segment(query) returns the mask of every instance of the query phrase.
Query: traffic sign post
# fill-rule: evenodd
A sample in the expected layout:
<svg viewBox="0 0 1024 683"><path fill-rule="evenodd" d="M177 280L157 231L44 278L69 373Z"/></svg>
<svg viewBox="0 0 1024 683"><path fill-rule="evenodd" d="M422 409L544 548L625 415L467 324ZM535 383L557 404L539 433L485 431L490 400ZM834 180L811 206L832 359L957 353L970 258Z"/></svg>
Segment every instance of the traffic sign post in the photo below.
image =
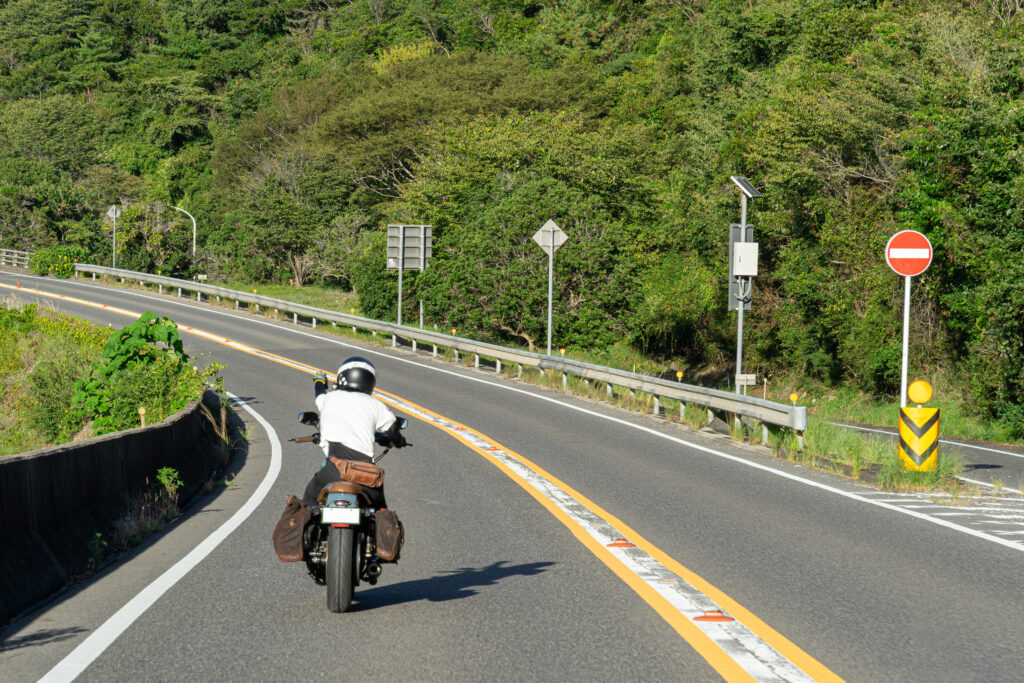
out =
<svg viewBox="0 0 1024 683"><path fill-rule="evenodd" d="M893 271L905 278L902 358L900 398L902 408L906 408L908 364L911 277L919 275L929 267L934 252L929 240L921 233L911 230L903 230L892 236L886 245L885 254L886 261Z"/></svg>
<svg viewBox="0 0 1024 683"><path fill-rule="evenodd" d="M567 241L567 236L554 221L549 219L533 236L534 241L549 255L548 272L548 300L547 323L547 355L551 356L552 320L553 292L553 254Z"/></svg>
<svg viewBox="0 0 1024 683"><path fill-rule="evenodd" d="M116 205L111 205L105 215L112 220L113 226L112 266L112 268L116 268L116 241L117 219L122 213L121 208Z"/></svg>
<svg viewBox="0 0 1024 683"><path fill-rule="evenodd" d="M387 248L386 269L398 271L397 325L402 325L402 300L403 274L404 270L425 270L428 260L432 254L432 226L425 225L388 224L387 229Z"/></svg>

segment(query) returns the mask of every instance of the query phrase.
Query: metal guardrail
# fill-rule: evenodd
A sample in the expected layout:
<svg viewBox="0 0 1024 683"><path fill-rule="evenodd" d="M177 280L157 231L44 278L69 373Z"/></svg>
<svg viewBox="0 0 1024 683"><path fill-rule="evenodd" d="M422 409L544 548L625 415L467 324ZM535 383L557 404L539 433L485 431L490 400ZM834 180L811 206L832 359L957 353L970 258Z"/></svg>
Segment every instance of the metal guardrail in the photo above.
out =
<svg viewBox="0 0 1024 683"><path fill-rule="evenodd" d="M435 355L438 347L496 360L499 373L502 361L539 369L561 372L564 378L569 375L606 383L610 394L614 385L655 396L655 412L659 412L659 398L667 398L703 406L708 409L756 419L763 423L791 428L801 434L807 427L807 409L766 400L585 363L567 359L524 351L418 328L394 324L202 283L88 264L75 264L75 272L106 276L156 285L160 288L178 289L179 297L182 292L195 293L197 298L205 297L234 301L237 309L244 303L279 312L292 313L294 323L301 318L311 320L313 328L319 320L393 336L393 345L398 338L408 339L415 350L417 343L433 344Z"/></svg>
<svg viewBox="0 0 1024 683"><path fill-rule="evenodd" d="M23 251L6 249L0 249L0 265L8 265L18 267L27 268L31 259L32 253Z"/></svg>

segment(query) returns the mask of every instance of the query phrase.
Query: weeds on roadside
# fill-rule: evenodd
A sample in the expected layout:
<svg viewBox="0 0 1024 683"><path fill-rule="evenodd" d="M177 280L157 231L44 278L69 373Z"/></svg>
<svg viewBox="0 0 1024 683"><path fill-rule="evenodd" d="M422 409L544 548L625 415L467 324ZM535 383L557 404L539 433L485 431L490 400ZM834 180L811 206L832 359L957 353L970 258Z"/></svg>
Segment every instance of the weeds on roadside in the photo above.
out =
<svg viewBox="0 0 1024 683"><path fill-rule="evenodd" d="M120 549L140 544L147 535L162 529L179 515L180 511L177 504L180 489L183 483L177 470L170 467L165 467L158 470L155 484L151 484L147 479L147 489L129 497L126 512L114 524L113 541Z"/></svg>

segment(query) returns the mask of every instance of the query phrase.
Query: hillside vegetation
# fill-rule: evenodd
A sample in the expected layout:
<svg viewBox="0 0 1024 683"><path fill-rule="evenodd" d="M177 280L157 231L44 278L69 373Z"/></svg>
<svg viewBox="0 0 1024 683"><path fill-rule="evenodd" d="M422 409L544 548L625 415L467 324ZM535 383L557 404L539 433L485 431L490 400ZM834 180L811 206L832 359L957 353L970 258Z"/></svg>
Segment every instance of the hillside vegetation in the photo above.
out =
<svg viewBox="0 0 1024 683"><path fill-rule="evenodd" d="M404 281L409 320L420 298L428 322L487 340L532 346L545 337L546 257L529 237L551 217L571 236L555 262L555 343L590 350L628 344L648 355L728 370L734 353L736 317L726 311L727 225L738 220L739 196L728 176L745 174L765 193L750 211L762 257L745 334L746 370L773 377L788 373L891 395L899 386L902 282L882 260L884 243L897 229L915 228L932 239L936 259L914 283L911 371L961 388L977 410L1024 434L1024 43L1024 9L1007 0L547 0L0 0L0 245L31 250L61 242L85 248L96 262L110 263L111 233L101 214L114 202L125 208L118 225L118 266L223 279L324 284L356 292L365 315L393 320L397 278L384 270L384 226L390 222L431 223L436 231L431 268ZM172 206L188 209L199 221L198 259L191 262L191 221Z"/></svg>

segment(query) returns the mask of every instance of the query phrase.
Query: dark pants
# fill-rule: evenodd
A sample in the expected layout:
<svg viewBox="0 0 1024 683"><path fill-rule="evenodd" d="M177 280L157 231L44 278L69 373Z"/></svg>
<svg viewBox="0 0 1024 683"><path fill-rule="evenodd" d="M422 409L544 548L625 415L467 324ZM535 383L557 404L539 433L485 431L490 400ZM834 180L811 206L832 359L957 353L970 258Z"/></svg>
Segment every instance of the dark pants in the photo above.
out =
<svg viewBox="0 0 1024 683"><path fill-rule="evenodd" d="M340 474L336 466L328 460L324 465L312 478L306 488L303 497L304 502L311 507L316 505L318 495L325 485L342 480ZM346 448L340 444L331 443L330 455L344 459L372 462L370 458L356 451ZM372 506L378 509L387 508L383 487L374 487L362 486L364 491L369 499Z"/></svg>

